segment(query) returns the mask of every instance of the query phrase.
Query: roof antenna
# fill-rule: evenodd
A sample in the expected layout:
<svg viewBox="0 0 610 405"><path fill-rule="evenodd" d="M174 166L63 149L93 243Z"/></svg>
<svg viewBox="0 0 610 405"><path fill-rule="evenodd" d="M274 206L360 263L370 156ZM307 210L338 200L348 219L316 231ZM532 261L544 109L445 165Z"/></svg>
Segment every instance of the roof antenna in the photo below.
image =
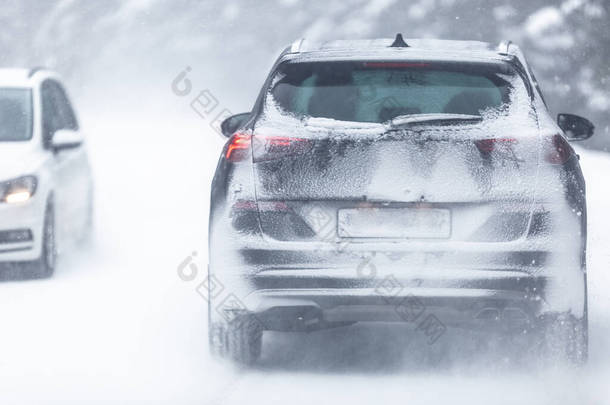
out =
<svg viewBox="0 0 610 405"><path fill-rule="evenodd" d="M390 47L403 48L409 47L409 45L405 42L401 33L398 33L394 41L390 46Z"/></svg>

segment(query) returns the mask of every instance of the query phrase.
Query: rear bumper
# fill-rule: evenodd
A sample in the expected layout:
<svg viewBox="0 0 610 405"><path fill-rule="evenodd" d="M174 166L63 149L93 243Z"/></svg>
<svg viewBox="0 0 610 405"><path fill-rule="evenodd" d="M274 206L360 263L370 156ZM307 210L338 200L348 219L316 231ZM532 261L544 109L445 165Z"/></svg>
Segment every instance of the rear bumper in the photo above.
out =
<svg viewBox="0 0 610 405"><path fill-rule="evenodd" d="M395 294L389 295L385 294L378 288L367 288L363 289L321 289L299 290L259 290L246 298L246 306L252 307L267 329L280 330L299 330L315 329L328 324L348 322L409 322L416 323L431 318L441 325L456 327L481 328L498 327L518 328L531 324L539 312L541 304L525 294L516 292L453 288L405 288Z"/></svg>
<svg viewBox="0 0 610 405"><path fill-rule="evenodd" d="M299 328L300 318L308 319L307 327L313 327L317 323L376 321L391 322L416 322L421 317L432 316L447 326L458 326L473 327L494 325L507 320L510 326L521 326L530 322L544 310L544 301L541 295L545 288L546 279L521 271L425 269L421 271L410 269L365 267L358 269L350 268L300 269L274 269L261 271L250 277L249 282L255 289L245 297L243 302L248 311L258 314L272 329L278 318L290 328Z"/></svg>

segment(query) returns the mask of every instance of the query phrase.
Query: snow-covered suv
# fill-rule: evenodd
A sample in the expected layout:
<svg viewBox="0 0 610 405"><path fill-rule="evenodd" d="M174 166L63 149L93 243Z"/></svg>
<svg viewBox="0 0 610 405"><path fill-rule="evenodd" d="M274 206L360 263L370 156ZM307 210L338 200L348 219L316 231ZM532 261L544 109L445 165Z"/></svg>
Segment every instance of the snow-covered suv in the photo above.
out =
<svg viewBox="0 0 610 405"><path fill-rule="evenodd" d="M585 139L593 134L593 126L585 118L561 113L556 121L550 116L537 83L519 48L508 42L496 47L480 42L403 39L399 34L395 39L326 42L319 45L300 40L280 54L251 112L230 117L221 126L229 139L220 158L212 186L209 243L209 341L213 351L249 364L261 354L263 331L308 331L360 322L408 322L434 342L448 327L491 328L506 334L532 336L534 351L557 355L578 363L587 360L586 229L585 185L577 156L567 140Z"/></svg>
<svg viewBox="0 0 610 405"><path fill-rule="evenodd" d="M43 69L0 69L0 269L18 277L31 275L39 277L50 276L54 270L57 251L71 242L86 237L91 228L93 187L90 168L83 137L80 131L76 116L58 76L53 72Z"/></svg>

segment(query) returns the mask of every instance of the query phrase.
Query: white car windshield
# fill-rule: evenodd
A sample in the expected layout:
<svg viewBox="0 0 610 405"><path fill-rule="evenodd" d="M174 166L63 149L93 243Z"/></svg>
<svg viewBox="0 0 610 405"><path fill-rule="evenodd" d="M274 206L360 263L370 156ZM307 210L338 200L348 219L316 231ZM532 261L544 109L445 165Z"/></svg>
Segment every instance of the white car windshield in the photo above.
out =
<svg viewBox="0 0 610 405"><path fill-rule="evenodd" d="M30 139L32 135L32 103L31 90L27 89L13 88L0 88L0 142L7 141L25 141Z"/></svg>

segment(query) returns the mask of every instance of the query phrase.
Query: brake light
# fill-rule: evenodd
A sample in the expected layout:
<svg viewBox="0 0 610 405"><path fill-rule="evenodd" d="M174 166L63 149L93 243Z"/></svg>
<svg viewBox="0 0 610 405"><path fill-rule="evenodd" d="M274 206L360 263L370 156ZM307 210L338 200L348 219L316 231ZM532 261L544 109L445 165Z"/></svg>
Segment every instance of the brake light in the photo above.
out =
<svg viewBox="0 0 610 405"><path fill-rule="evenodd" d="M257 135L253 137L253 153L255 162L266 161L272 160L294 155L306 153L311 149L313 142L308 139L282 136L265 136Z"/></svg>
<svg viewBox="0 0 610 405"><path fill-rule="evenodd" d="M546 140L545 145L544 151L545 155L545 159L548 163L561 165L567 162L570 158L574 152L570 144L560 135L556 134Z"/></svg>
<svg viewBox="0 0 610 405"><path fill-rule="evenodd" d="M474 142L478 149L482 154L489 154L495 150L498 146L504 145L511 146L509 145L517 143L516 139L508 138L490 138L486 139L477 140Z"/></svg>
<svg viewBox="0 0 610 405"><path fill-rule="evenodd" d="M251 135L242 133L235 133L230 139L225 155L226 159L231 162L236 162L241 161L247 158L249 149L251 145Z"/></svg>

